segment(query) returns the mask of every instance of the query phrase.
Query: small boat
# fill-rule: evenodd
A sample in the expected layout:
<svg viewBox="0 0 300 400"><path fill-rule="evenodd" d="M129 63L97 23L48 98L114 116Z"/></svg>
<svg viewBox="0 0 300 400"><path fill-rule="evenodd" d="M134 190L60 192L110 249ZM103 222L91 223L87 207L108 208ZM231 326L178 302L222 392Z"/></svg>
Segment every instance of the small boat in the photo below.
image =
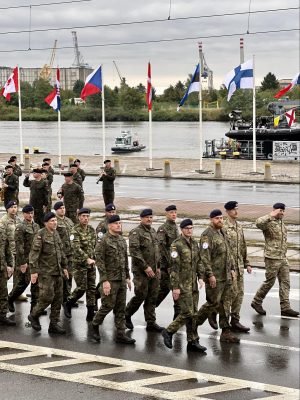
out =
<svg viewBox="0 0 300 400"><path fill-rule="evenodd" d="M114 153L119 153L136 152L140 151L146 148L146 146L139 143L139 141L137 137L137 135L133 134L129 131L122 130L120 135L115 138L115 145L110 150Z"/></svg>

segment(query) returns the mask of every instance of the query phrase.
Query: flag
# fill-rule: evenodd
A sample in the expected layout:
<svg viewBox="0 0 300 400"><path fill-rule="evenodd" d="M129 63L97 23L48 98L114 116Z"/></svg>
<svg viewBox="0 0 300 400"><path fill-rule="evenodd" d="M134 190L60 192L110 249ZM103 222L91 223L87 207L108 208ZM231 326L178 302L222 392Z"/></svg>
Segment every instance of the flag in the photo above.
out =
<svg viewBox="0 0 300 400"><path fill-rule="evenodd" d="M102 75L101 66L98 66L86 79L85 84L81 92L80 98L81 97L84 101L87 96L103 92L102 91Z"/></svg>
<svg viewBox="0 0 300 400"><path fill-rule="evenodd" d="M55 86L52 92L45 98L45 102L56 111L60 111L61 106L60 91L60 72L58 68L57 69L57 74Z"/></svg>
<svg viewBox="0 0 300 400"><path fill-rule="evenodd" d="M199 77L200 67L199 63L198 63L195 70L188 88L185 93L180 102L177 108L177 111L179 111L181 106L182 106L188 97L190 93L199 91Z"/></svg>
<svg viewBox="0 0 300 400"><path fill-rule="evenodd" d="M274 127L278 127L280 120L280 116L276 116L275 118L274 116Z"/></svg>
<svg viewBox="0 0 300 400"><path fill-rule="evenodd" d="M300 74L298 73L288 85L279 91L274 95L274 98L279 98L283 96L283 95L289 91L296 85L300 85Z"/></svg>
<svg viewBox="0 0 300 400"><path fill-rule="evenodd" d="M224 83L228 91L227 101L229 101L232 95L236 89L253 89L253 60L249 60L229 72L225 78Z"/></svg>
<svg viewBox="0 0 300 400"><path fill-rule="evenodd" d="M152 109L152 92L151 75L151 65L149 61L148 66L148 74L147 85L146 100L148 107L148 111L151 111Z"/></svg>
<svg viewBox="0 0 300 400"><path fill-rule="evenodd" d="M294 108L290 110L285 113L285 115L289 126L290 128L295 121L296 121L295 114L295 108Z"/></svg>
<svg viewBox="0 0 300 400"><path fill-rule="evenodd" d="M1 89L0 94L1 95L2 95L7 99L5 100L10 101L11 97L11 94L14 93L18 92L18 67L17 67L15 68L14 68L12 73L9 77L3 88Z"/></svg>

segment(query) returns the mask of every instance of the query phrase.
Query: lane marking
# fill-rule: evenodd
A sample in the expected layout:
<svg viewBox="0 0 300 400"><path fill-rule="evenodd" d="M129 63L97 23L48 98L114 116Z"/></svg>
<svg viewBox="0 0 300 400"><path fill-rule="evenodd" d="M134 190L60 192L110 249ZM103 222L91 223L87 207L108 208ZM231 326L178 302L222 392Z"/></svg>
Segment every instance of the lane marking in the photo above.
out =
<svg viewBox="0 0 300 400"><path fill-rule="evenodd" d="M265 399L274 400L278 400L282 399L289 400L296 399L300 396L300 391L297 389L238 379L215 375L138 362L102 356L31 345L4 341L0 341L0 348L7 348L28 351L22 355L27 357L41 355L47 356L54 355L68 358L68 360L60 360L41 365L41 363L26 365L17 365L13 363L14 359L18 359L22 358L18 352L13 359L11 354L1 356L1 361L7 360L12 362L8 363L0 362L0 369L3 370L71 382L113 390L124 392L133 393L158 398L172 400L180 400L184 398L186 400L209 400L205 395L214 394L231 391L237 391L243 389L267 392L274 394L273 396L265 397ZM68 373L55 371L50 367L82 364L86 362L101 363L101 367L106 363L108 368L96 369L92 371L77 373ZM134 371L139 372L145 371L149 373L154 372L162 374L161 376L139 379L140 376L124 382L115 380L107 380L100 378L108 375ZM169 382L181 382L181 390L174 392L151 387L148 385L157 385ZM208 386L184 390L184 382L189 379L195 379L203 385L206 382Z"/></svg>

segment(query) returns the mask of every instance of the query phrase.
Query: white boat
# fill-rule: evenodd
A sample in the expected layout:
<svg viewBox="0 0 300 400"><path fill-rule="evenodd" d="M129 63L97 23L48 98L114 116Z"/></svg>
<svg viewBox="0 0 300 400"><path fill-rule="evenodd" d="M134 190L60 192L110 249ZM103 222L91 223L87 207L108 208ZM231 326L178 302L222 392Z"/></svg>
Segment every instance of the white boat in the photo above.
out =
<svg viewBox="0 0 300 400"><path fill-rule="evenodd" d="M127 130L122 130L120 135L115 138L115 145L110 150L114 153L118 153L135 152L140 151L146 148L146 146L142 144L140 144L136 134L132 134L131 131Z"/></svg>

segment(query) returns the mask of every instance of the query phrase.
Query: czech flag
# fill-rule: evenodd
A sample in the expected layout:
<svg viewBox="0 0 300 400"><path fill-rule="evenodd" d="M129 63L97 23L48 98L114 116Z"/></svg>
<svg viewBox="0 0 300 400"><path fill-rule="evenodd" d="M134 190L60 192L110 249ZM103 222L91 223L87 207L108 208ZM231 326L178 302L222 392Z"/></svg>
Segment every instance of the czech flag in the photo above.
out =
<svg viewBox="0 0 300 400"><path fill-rule="evenodd" d="M289 91L296 85L300 85L300 74L298 73L293 79L290 84L289 84L285 87L275 94L274 98L279 98L283 96L283 95Z"/></svg>
<svg viewBox="0 0 300 400"><path fill-rule="evenodd" d="M60 72L58 68L57 71L57 76L56 80L55 87L51 93L45 98L45 102L56 111L60 111L61 106L60 91Z"/></svg>
<svg viewBox="0 0 300 400"><path fill-rule="evenodd" d="M84 101L86 97L87 97L94 94L101 93L102 91L102 70L101 66L98 66L86 79L85 84L81 92L80 96Z"/></svg>
<svg viewBox="0 0 300 400"><path fill-rule="evenodd" d="M9 77L3 88L1 89L0 94L1 95L2 95L7 99L5 100L10 101L11 97L11 94L14 93L18 92L18 67L17 67L15 68L14 68L12 73Z"/></svg>

